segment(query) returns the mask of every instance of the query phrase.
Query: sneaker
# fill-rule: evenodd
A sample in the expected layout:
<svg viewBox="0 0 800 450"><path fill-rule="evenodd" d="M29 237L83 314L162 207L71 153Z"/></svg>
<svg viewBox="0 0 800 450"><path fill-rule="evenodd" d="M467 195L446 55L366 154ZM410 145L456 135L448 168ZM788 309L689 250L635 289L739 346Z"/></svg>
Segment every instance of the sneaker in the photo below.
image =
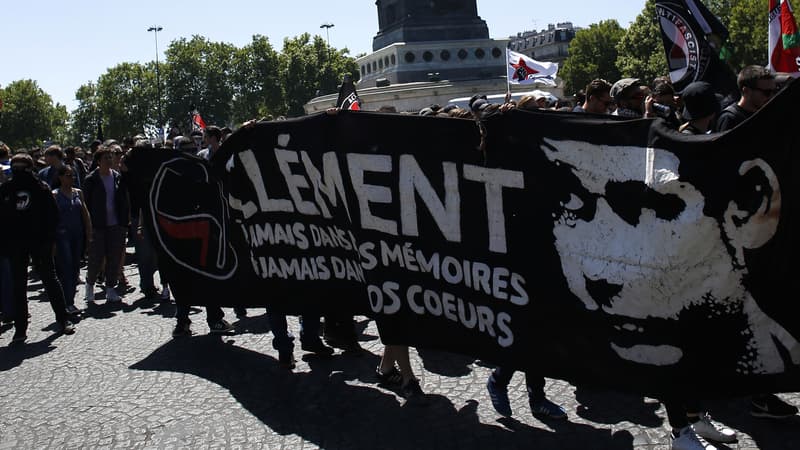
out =
<svg viewBox="0 0 800 450"><path fill-rule="evenodd" d="M80 313L80 310L74 305L67 305L65 309L66 309L66 312L71 315L75 315Z"/></svg>
<svg viewBox="0 0 800 450"><path fill-rule="evenodd" d="M85 300L87 304L94 304L95 301L94 286L93 284L88 284L88 282L85 286Z"/></svg>
<svg viewBox="0 0 800 450"><path fill-rule="evenodd" d="M295 365L296 361L291 350L286 352L279 352L279 363L282 368L291 370L295 368L296 364Z"/></svg>
<svg viewBox="0 0 800 450"><path fill-rule="evenodd" d="M489 376L486 386L491 402L496 412L505 417L512 417L512 412L508 396L507 388L498 386L493 376Z"/></svg>
<svg viewBox="0 0 800 450"><path fill-rule="evenodd" d="M13 336L11 342L14 343L19 343L24 342L27 338L26 332L17 330Z"/></svg>
<svg viewBox="0 0 800 450"><path fill-rule="evenodd" d="M673 431L672 440L672 444L671 446L672 450L716 450L716 447L710 444L696 434L696 433L691 425L680 429L676 437Z"/></svg>
<svg viewBox="0 0 800 450"><path fill-rule="evenodd" d="M798 408L785 402L775 395L769 394L752 397L750 414L755 417L783 419L796 415L798 412Z"/></svg>
<svg viewBox="0 0 800 450"><path fill-rule="evenodd" d="M381 371L380 367L376 368L375 372L378 379L378 384L389 386L400 386L402 382L402 376L398 369L394 365L390 370L385 373Z"/></svg>
<svg viewBox="0 0 800 450"><path fill-rule="evenodd" d="M402 396L407 400L405 401L420 403L424 398L424 393L421 388L417 379L411 379L404 385L400 388L400 392Z"/></svg>
<svg viewBox="0 0 800 450"><path fill-rule="evenodd" d="M736 441L737 437L735 431L719 423L712 420L710 415L706 412L705 412L700 415L699 421L692 423L695 433L699 436L705 439L723 443L730 443Z"/></svg>
<svg viewBox="0 0 800 450"><path fill-rule="evenodd" d="M170 300L170 290L168 286L166 285L165 285L161 293L160 298L161 300L168 301Z"/></svg>
<svg viewBox="0 0 800 450"><path fill-rule="evenodd" d="M75 333L75 328L72 322L68 320L66 320L60 324L61 330L60 330L63 334L67 335L71 335Z"/></svg>
<svg viewBox="0 0 800 450"><path fill-rule="evenodd" d="M545 398L545 399L535 401L531 400L530 403L531 411L534 416L538 417L554 419L565 419L567 416L566 411L560 406L552 402Z"/></svg>
<svg viewBox="0 0 800 450"><path fill-rule="evenodd" d="M178 323L172 333L172 336L175 337L192 336L192 332L190 327L190 323Z"/></svg>
<svg viewBox="0 0 800 450"><path fill-rule="evenodd" d="M114 303L121 302L122 298L117 292L114 288L108 287L106 289L106 301Z"/></svg>
<svg viewBox="0 0 800 450"><path fill-rule="evenodd" d="M212 334L231 334L234 330L234 326L224 320L221 320L217 322L209 325L211 335Z"/></svg>
<svg viewBox="0 0 800 450"><path fill-rule="evenodd" d="M321 340L317 338L316 340L304 341L301 340L301 349L306 352L313 353L318 355L329 356L334 353L334 349L325 345Z"/></svg>

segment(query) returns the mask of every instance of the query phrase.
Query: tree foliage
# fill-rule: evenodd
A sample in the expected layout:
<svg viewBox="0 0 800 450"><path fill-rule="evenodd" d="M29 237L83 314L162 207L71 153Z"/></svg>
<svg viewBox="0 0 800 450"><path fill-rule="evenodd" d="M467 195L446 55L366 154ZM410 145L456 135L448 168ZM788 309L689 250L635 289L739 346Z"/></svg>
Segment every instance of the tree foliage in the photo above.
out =
<svg viewBox="0 0 800 450"><path fill-rule="evenodd" d="M358 79L358 67L353 58L348 57L349 49L336 50L328 47L322 37L316 36L312 39L308 32L291 39L285 39L280 59L281 63L281 81L284 88L287 115L298 116L304 114L303 105L316 96L336 92L338 84L345 73L351 73L354 77L354 81Z"/></svg>
<svg viewBox="0 0 800 450"><path fill-rule="evenodd" d="M575 37L570 43L568 51L569 55L560 71L560 76L565 82L565 92L576 92L584 87L592 80L596 78L602 78L613 82L620 78L620 74L617 68L616 63L618 57L617 46L625 32L616 20L605 20L578 31Z"/></svg>
<svg viewBox="0 0 800 450"><path fill-rule="evenodd" d="M154 70L138 63L122 63L110 69L99 78L97 86L97 105L106 135L119 137L130 136L143 132L145 125L155 125L153 114L156 97Z"/></svg>
<svg viewBox="0 0 800 450"><path fill-rule="evenodd" d="M656 16L655 5L655 0L647 0L642 11L627 30L617 46L618 54L617 65L622 77L630 77L639 78L648 83L657 77L667 75L669 72L664 52L660 29Z"/></svg>
<svg viewBox="0 0 800 450"><path fill-rule="evenodd" d="M278 52L271 45L267 37L259 35L254 35L251 43L236 51L233 58L231 75L235 93L232 104L232 118L234 122L242 122L250 119L271 116L277 116L285 113L285 103L283 99L283 88L280 82L280 60Z"/></svg>
<svg viewBox="0 0 800 450"><path fill-rule="evenodd" d="M44 141L57 140L63 137L68 115L65 105L53 104L51 96L43 91L34 80L27 79L12 82L0 91L0 97L3 101L3 108L0 114L0 138L12 148L42 146Z"/></svg>
<svg viewBox="0 0 800 450"><path fill-rule="evenodd" d="M165 68L166 94L166 114L180 124L182 120L189 121L189 115L193 109L197 109L208 123L224 123L230 118L231 102L234 92L230 74L232 55L237 51L233 45L219 42L211 42L200 36L194 36L188 40L184 38L173 41L165 52L167 64Z"/></svg>

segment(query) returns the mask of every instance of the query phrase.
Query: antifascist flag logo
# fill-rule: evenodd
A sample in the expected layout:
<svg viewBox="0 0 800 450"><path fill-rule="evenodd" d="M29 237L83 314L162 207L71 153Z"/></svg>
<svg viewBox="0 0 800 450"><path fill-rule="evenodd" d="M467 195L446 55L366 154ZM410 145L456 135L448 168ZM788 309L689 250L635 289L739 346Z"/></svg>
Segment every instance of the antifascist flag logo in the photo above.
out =
<svg viewBox="0 0 800 450"><path fill-rule="evenodd" d="M238 265L238 260L227 234L229 218L221 187L218 181L212 179L204 162L180 158L175 158L163 163L157 172L151 187L150 196L150 206L153 213L153 225L156 236L165 251L174 262L192 271L217 280L229 279L233 276Z"/></svg>

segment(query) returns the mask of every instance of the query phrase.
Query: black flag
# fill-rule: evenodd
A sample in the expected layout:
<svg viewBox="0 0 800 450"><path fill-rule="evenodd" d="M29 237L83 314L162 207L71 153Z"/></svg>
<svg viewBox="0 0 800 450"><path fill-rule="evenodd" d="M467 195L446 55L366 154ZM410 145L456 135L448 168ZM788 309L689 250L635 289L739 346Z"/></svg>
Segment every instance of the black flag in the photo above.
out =
<svg viewBox="0 0 800 450"><path fill-rule="evenodd" d="M344 76L342 84L339 89L338 98L337 97L336 107L340 109L351 110L360 110L360 99L356 91L355 85L349 74Z"/></svg>
<svg viewBox="0 0 800 450"><path fill-rule="evenodd" d="M104 139L102 127L102 122L98 117L97 124L97 140L101 141L102 143L104 140Z"/></svg>
<svg viewBox="0 0 800 450"><path fill-rule="evenodd" d="M706 81L713 85L718 93L727 96L738 97L738 92L735 75L719 55L727 54L722 45L729 35L727 29L703 4L700 0L656 0L656 10L671 79L675 88L680 92L690 83L696 81Z"/></svg>

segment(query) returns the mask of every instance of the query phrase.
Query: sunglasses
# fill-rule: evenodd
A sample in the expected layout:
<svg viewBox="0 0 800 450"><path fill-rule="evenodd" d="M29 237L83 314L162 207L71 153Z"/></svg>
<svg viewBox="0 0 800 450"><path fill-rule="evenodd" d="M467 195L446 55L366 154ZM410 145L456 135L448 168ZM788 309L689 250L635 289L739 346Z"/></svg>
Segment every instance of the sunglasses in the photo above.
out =
<svg viewBox="0 0 800 450"><path fill-rule="evenodd" d="M757 87L753 87L750 89L754 90L759 91L764 95L768 97L770 97L774 95L777 91L777 89L765 89Z"/></svg>

